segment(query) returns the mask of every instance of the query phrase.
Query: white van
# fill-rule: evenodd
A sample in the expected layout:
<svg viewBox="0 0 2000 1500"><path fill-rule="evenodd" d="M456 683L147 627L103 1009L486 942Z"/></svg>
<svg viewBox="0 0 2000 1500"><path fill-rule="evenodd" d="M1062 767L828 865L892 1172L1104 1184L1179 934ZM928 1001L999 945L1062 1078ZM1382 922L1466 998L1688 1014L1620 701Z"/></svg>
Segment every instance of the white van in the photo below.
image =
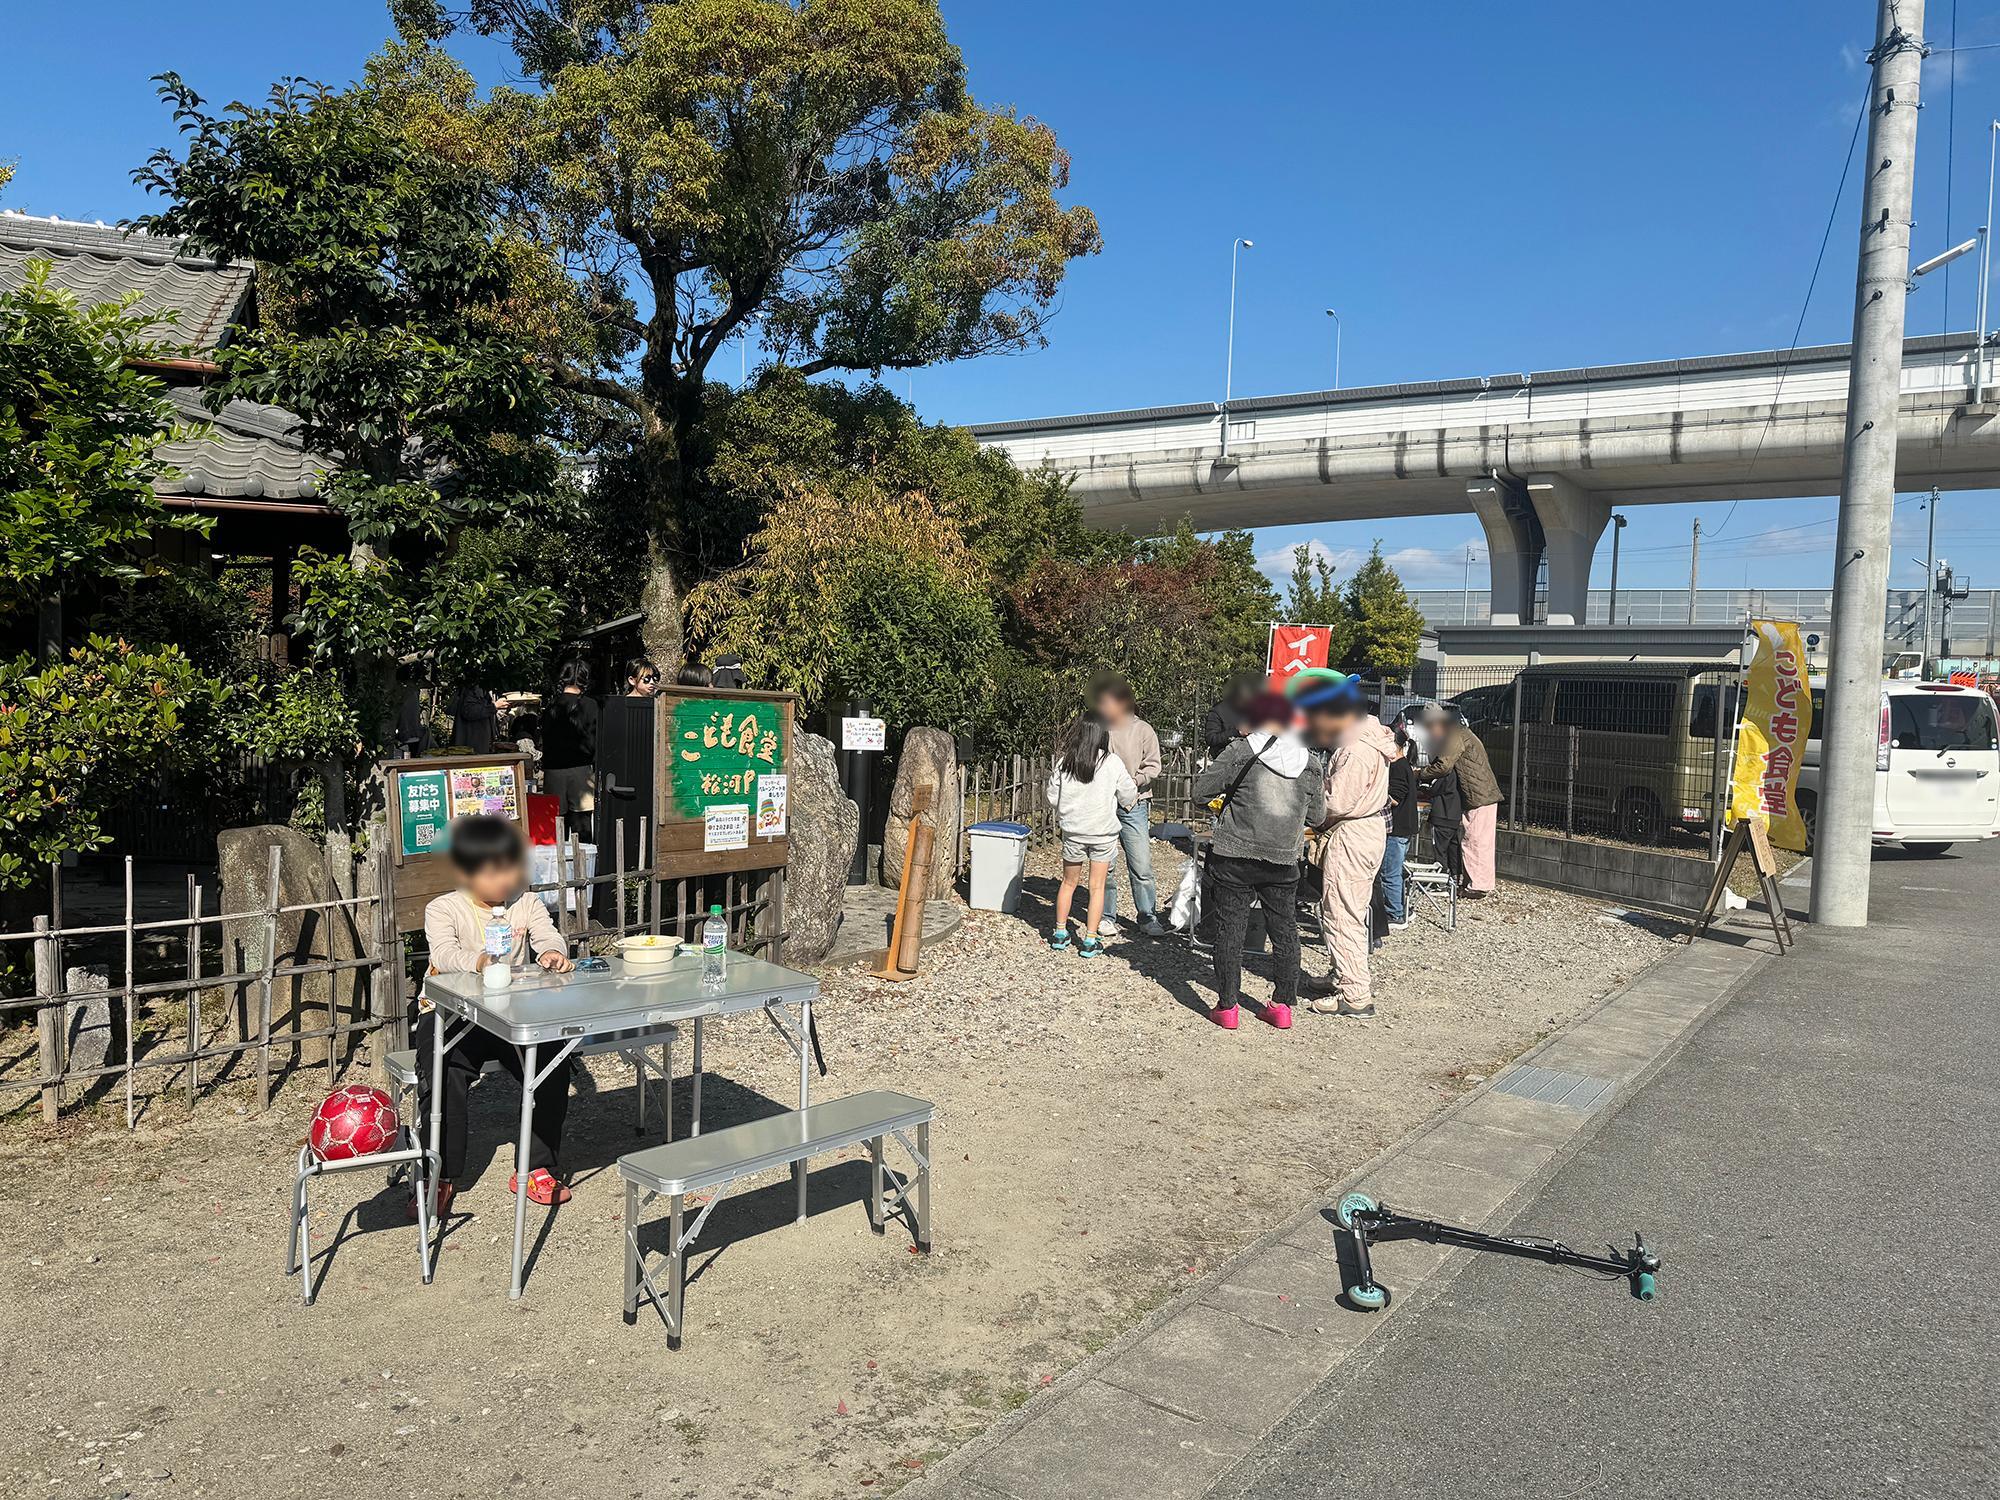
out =
<svg viewBox="0 0 2000 1500"><path fill-rule="evenodd" d="M1888 681L1882 685L1872 837L1876 845L1898 844L1915 855L1939 855L1955 843L2000 836L2000 746L1993 700L1981 689L1936 682ZM1798 782L1799 804L1810 842L1815 839L1820 773L1820 740L1808 741ZM1824 682L1811 682L1815 736L1824 710Z"/></svg>

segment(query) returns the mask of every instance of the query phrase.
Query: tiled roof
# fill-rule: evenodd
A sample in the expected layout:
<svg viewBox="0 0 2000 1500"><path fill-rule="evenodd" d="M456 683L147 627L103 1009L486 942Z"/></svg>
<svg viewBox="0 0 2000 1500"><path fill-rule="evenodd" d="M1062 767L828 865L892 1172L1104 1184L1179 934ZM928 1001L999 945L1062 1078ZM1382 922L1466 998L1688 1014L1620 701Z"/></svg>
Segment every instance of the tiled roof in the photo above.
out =
<svg viewBox="0 0 2000 1500"><path fill-rule="evenodd" d="M177 241L126 232L115 226L35 217L12 211L0 211L0 288L22 284L30 258L51 261L51 283L72 291L85 303L108 302L136 290L141 294L137 307L142 312L173 315L174 322L160 335L196 350L213 350L223 342L230 322L241 317L249 298L254 268L249 263L221 261L184 252Z"/></svg>
<svg viewBox="0 0 2000 1500"><path fill-rule="evenodd" d="M190 421L207 422L212 430L206 439L164 445L159 452L179 473L155 485L156 492L168 496L286 500L312 500L318 498L323 465L292 436L296 419L281 409L245 401L232 401L217 415L202 407L199 390L181 387L170 393Z"/></svg>

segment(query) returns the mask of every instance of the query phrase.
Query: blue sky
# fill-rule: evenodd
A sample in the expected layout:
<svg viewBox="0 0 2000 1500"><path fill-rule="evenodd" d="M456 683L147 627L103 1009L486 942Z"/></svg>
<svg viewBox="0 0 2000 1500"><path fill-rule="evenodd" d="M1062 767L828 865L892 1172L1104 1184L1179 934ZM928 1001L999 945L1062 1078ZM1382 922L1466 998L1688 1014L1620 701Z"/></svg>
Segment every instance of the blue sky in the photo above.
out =
<svg viewBox="0 0 2000 1500"><path fill-rule="evenodd" d="M1071 273L1046 351L915 373L908 387L927 418L967 422L1220 397L1231 239L1250 236L1239 288L1236 393L1320 389L1332 381L1331 305L1344 314L1343 384L1417 380L1786 346L1792 338L1862 92L1874 7L1865 0L1611 6L1563 0L1504 6L1461 0L1401 7L1279 0L1223 8L1178 0L944 0L978 96L1048 120L1074 156L1073 197L1098 212L1107 248ZM127 174L170 134L148 75L172 67L212 100L259 95L276 76L347 80L390 29L377 0L290 7L217 0L193 7L97 0L84 27L74 7L23 7L9 21L9 87L0 93L0 155L20 162L4 204L30 212L115 220L144 207ZM1830 580L1832 499L1715 506L1633 508L1620 579L1634 586L1685 584L1690 520L1703 515L1705 585L1817 586ZM1987 122L2000 113L2000 49L1947 55L1953 0L1931 0L1914 242L1925 255L1972 234L1985 212ZM1455 585L1478 528L1469 515L1273 530L1259 536L1275 560L1296 540L1316 541L1344 560L1379 536L1413 585ZM1978 586L2000 584L2000 529L1992 494L1958 492L1941 506L1939 550ZM1850 179L1801 342L1839 341L1848 335L1858 202ZM1920 585L1923 516L1915 501L1900 506L1895 583ZM2000 45L2000 0L1959 0L1960 48ZM1944 273L1925 279L1909 308L1913 333L1947 327ZM1971 326L1974 278L1969 256L1949 280L1949 326ZM461 50L484 79L504 75L502 54L475 41Z"/></svg>

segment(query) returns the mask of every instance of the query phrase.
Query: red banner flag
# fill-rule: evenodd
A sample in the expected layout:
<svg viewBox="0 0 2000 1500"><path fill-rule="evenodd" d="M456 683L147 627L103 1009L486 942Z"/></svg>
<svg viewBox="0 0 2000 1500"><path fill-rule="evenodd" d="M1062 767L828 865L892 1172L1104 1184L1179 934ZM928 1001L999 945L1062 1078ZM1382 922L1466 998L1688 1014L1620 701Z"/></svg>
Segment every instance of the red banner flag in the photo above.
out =
<svg viewBox="0 0 2000 1500"><path fill-rule="evenodd" d="M1331 626L1275 624L1271 628L1268 665L1268 687L1281 693L1297 672L1307 668L1323 668L1328 666L1331 640Z"/></svg>

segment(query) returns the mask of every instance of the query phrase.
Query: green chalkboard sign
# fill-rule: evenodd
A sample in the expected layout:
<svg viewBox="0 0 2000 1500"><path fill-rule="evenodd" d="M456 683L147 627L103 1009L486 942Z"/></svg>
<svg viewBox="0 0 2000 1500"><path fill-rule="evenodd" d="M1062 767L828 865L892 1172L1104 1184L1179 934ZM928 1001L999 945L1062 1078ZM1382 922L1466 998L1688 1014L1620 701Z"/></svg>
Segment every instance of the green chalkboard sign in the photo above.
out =
<svg viewBox="0 0 2000 1500"><path fill-rule="evenodd" d="M405 771L397 778L400 849L403 856L408 857L443 852L451 816L446 771L441 770Z"/></svg>
<svg viewBox="0 0 2000 1500"><path fill-rule="evenodd" d="M668 778L673 812L684 818L701 818L709 808L756 802L760 775L782 775L786 766L788 717L777 702L688 696L665 704L671 716L668 728Z"/></svg>

